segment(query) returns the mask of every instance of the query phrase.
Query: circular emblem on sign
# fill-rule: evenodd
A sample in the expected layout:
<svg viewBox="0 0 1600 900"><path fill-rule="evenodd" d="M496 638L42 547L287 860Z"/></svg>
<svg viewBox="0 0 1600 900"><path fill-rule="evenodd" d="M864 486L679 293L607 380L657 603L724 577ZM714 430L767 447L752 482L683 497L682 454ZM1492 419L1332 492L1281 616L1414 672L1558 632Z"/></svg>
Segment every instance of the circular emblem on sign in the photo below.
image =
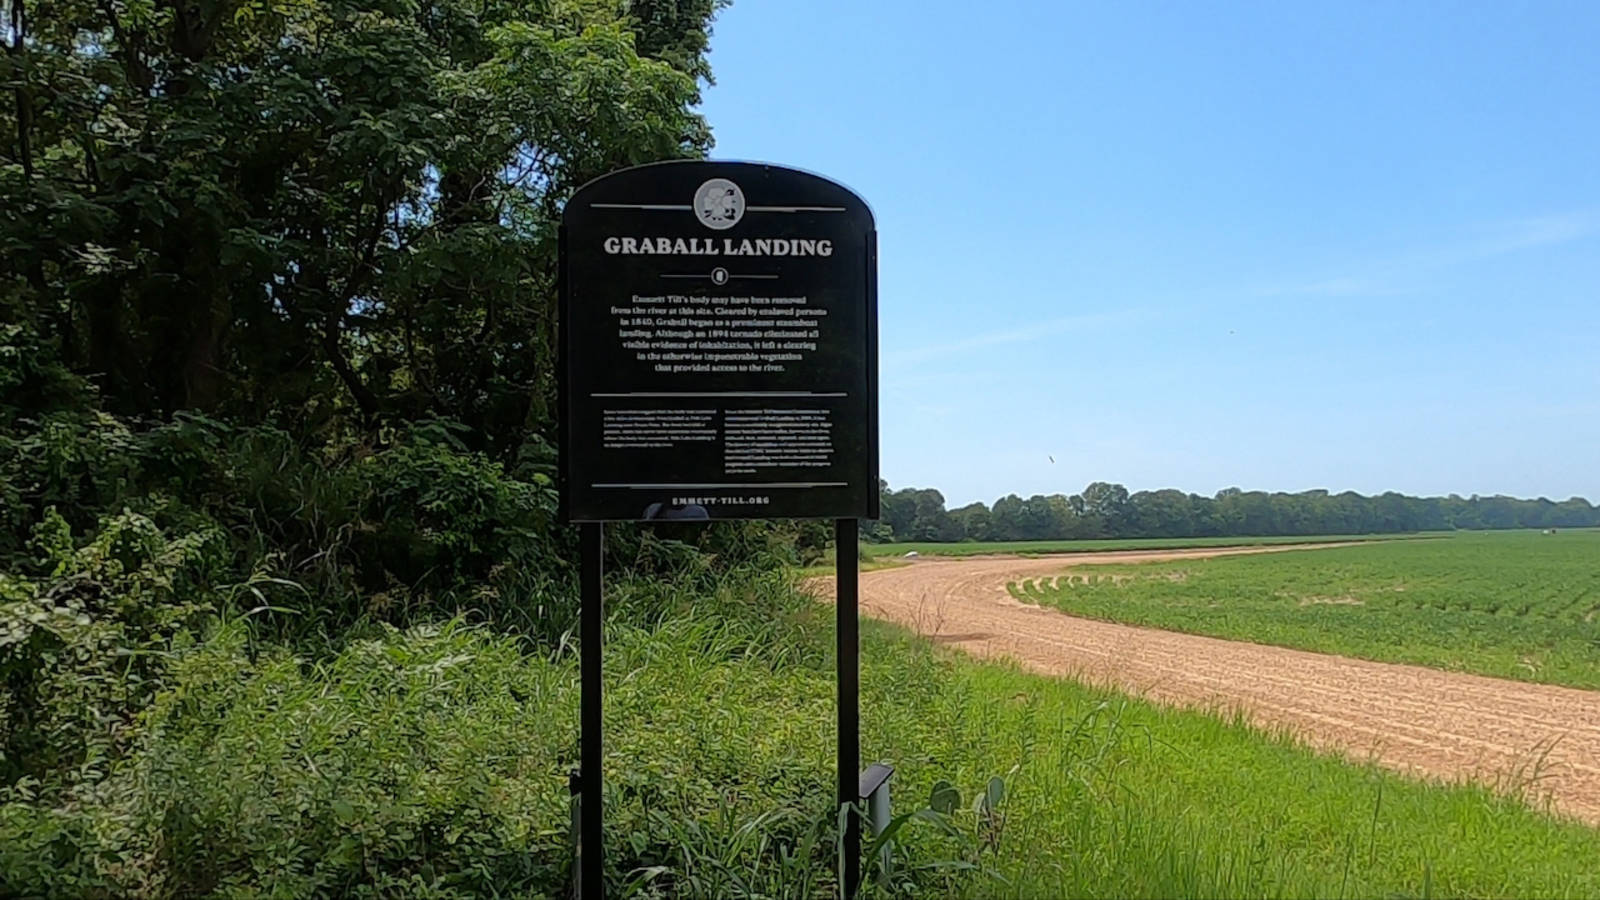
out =
<svg viewBox="0 0 1600 900"><path fill-rule="evenodd" d="M696 191L693 205L695 214L701 223L714 230L724 230L732 227L741 219L745 209L745 199L741 189L734 183L726 179L714 178L703 183Z"/></svg>
<svg viewBox="0 0 1600 900"><path fill-rule="evenodd" d="M711 270L710 277L713 283L720 286L725 284L729 281L730 273L724 268L718 267Z"/></svg>

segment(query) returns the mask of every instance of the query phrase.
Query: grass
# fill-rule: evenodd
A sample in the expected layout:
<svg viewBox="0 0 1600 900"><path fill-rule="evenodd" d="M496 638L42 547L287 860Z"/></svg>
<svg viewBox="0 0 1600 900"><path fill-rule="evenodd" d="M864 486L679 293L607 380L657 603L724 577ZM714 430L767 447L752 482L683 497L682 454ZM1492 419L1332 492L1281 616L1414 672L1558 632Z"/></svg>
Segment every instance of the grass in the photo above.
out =
<svg viewBox="0 0 1600 900"><path fill-rule="evenodd" d="M870 552L871 548L880 545L860 544L858 571L865 572L898 567L910 564L905 560L886 555L874 555ZM817 561L810 565L796 569L797 574L803 578L831 575L837 573L836 549L830 546Z"/></svg>
<svg viewBox="0 0 1600 900"><path fill-rule="evenodd" d="M1600 890L1600 872L1587 859L1600 845L1600 831L1556 821L1482 789L1425 784L1311 751L1280 737L1204 714L1166 709L1059 680L953 656L931 657L921 643L874 626L863 649L879 662L867 668L862 684L874 687L864 707L866 717L894 724L870 729L865 752L879 750L899 764L896 789L917 797L933 778L950 776L970 790L988 774L1014 764L1006 829L990 865L1005 881L974 882L960 892L970 896L1246 897L1591 896ZM882 690L921 666L939 674L911 680L930 692L911 710L899 690Z"/></svg>
<svg viewBox="0 0 1600 900"><path fill-rule="evenodd" d="M1446 533L1408 533L1395 534L1240 537L1149 538L1129 539L1009 541L985 542L972 541L944 543L936 542L901 542L881 544L863 544L863 558L899 557L912 550L922 555L965 556L999 554L1032 556L1049 554L1214 547L1223 546L1256 546L1289 544L1412 539L1441 536Z"/></svg>
<svg viewBox="0 0 1600 900"><path fill-rule="evenodd" d="M570 645L535 652L511 638L457 622L357 640L323 663L251 647L240 623L181 654L173 683L142 721L135 751L92 791L46 806L25 794L0 795L0 893L14 895L146 895L189 891L261 896L359 895L441 897L560 895L569 863L567 775L577 758L577 661ZM1484 789L1427 784L1317 753L1236 722L1180 711L962 656L879 622L862 622L862 758L893 763L896 812L923 810L942 781L960 793L950 814L911 820L896 836L893 872L874 894L913 897L1580 897L1600 895L1600 831L1550 817ZM806 897L832 894L834 688L831 612L793 594L787 576L771 573L730 580L710 595L619 579L608 587L605 723L608 897ZM999 776L1004 799L984 812L972 800Z"/></svg>
<svg viewBox="0 0 1600 900"><path fill-rule="evenodd" d="M1393 662L1404 662L1506 678L1600 689L1600 530L1545 534L1527 531L1463 533L1446 540L1400 542L1277 554L1092 567L1062 577L1031 580L1011 587L1015 596L1080 616Z"/></svg>
<svg viewBox="0 0 1600 900"><path fill-rule="evenodd" d="M890 559L875 559L863 557L860 561L858 567L859 572L867 572L900 567L909 564L905 561ZM834 575L837 570L836 562L819 562L809 566L801 567L795 570L799 577L807 578L812 577Z"/></svg>

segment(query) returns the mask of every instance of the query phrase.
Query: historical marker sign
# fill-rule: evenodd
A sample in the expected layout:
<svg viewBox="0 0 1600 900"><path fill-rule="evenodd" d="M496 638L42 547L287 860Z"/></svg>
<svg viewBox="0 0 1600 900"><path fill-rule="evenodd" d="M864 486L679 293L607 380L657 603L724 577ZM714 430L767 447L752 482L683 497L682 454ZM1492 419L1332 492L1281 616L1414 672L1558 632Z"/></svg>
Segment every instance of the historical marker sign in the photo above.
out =
<svg viewBox="0 0 1600 900"><path fill-rule="evenodd" d="M807 172L753 163L670 162L619 171L581 187L565 208L562 233L562 500L568 521L801 517L876 518L878 511L877 423L876 256L874 222L866 202L843 186Z"/></svg>

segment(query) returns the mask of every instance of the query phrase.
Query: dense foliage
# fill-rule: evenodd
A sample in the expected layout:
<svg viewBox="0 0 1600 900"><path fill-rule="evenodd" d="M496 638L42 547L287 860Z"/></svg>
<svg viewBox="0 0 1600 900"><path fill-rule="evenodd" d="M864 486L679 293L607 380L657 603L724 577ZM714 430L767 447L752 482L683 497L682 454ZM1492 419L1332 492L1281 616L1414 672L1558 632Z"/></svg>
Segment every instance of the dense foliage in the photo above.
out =
<svg viewBox="0 0 1600 900"><path fill-rule="evenodd" d="M182 409L281 426L300 439L325 438L391 422L441 416L464 422L463 443L507 459L551 428L556 217L564 197L589 178L623 165L702 153L711 140L702 118L691 111L708 70L703 57L714 0L459 2L455 0L211 0L197 5L145 0L37 4L11 0L3 81L14 102L0 105L0 258L0 310L90 379L109 413L161 417Z"/></svg>
<svg viewBox="0 0 1600 900"><path fill-rule="evenodd" d="M875 540L947 542L1092 539L1134 537L1151 538L1399 533L1461 529L1565 528L1600 526L1600 508L1577 496L1561 502L1504 497L1415 497L1389 492L1376 496L1315 490L1296 493L1250 491L1228 488L1210 497L1170 489L1130 493L1122 484L1094 482L1077 495L1035 495L1025 499L1013 494L995 501L992 507L976 503L947 511L942 493L932 489L882 489L882 522L867 535Z"/></svg>
<svg viewBox="0 0 1600 900"><path fill-rule="evenodd" d="M623 165L703 153L710 133L693 108L709 73L704 57L715 0L539 0L529 3L336 0L56 3L11 0L0 28L0 373L0 895L159 897L210 893L438 895L561 890L569 860L560 800L575 749L561 698L571 694L574 597L569 531L556 527L553 470L555 223L565 196L587 179ZM821 542L815 527L613 530L607 547L621 582L614 619L651 623L733 584L754 596L791 597L786 586L733 573L782 567ZM510 772L477 763L505 746L525 746ZM641 857L617 854L623 873Z"/></svg>

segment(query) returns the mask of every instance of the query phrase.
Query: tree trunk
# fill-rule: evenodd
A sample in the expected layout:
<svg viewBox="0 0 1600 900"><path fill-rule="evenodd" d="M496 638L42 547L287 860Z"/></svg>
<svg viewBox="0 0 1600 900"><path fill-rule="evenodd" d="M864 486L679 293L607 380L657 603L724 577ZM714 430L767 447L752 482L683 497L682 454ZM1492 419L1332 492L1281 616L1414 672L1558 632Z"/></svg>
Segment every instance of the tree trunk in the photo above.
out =
<svg viewBox="0 0 1600 900"><path fill-rule="evenodd" d="M378 397L362 381L344 355L340 345L341 327L341 316L337 310L331 310L325 321L322 341L325 354L338 376L350 391L364 415L369 419L377 417L381 404Z"/></svg>
<svg viewBox="0 0 1600 900"><path fill-rule="evenodd" d="M214 410L221 400L224 372L220 366L223 343L231 321L232 307L224 292L222 296L215 297L207 305L204 315L191 325L191 335L183 362L184 403L185 407L208 411Z"/></svg>
<svg viewBox="0 0 1600 900"><path fill-rule="evenodd" d="M14 91L17 122L16 126L18 150L24 177L31 180L33 173L31 134L33 123L33 111L31 91L27 79L24 42L26 23L24 0L11 0L11 16L10 29L13 39L7 46L7 54L12 57L14 74L17 79L17 86Z"/></svg>

